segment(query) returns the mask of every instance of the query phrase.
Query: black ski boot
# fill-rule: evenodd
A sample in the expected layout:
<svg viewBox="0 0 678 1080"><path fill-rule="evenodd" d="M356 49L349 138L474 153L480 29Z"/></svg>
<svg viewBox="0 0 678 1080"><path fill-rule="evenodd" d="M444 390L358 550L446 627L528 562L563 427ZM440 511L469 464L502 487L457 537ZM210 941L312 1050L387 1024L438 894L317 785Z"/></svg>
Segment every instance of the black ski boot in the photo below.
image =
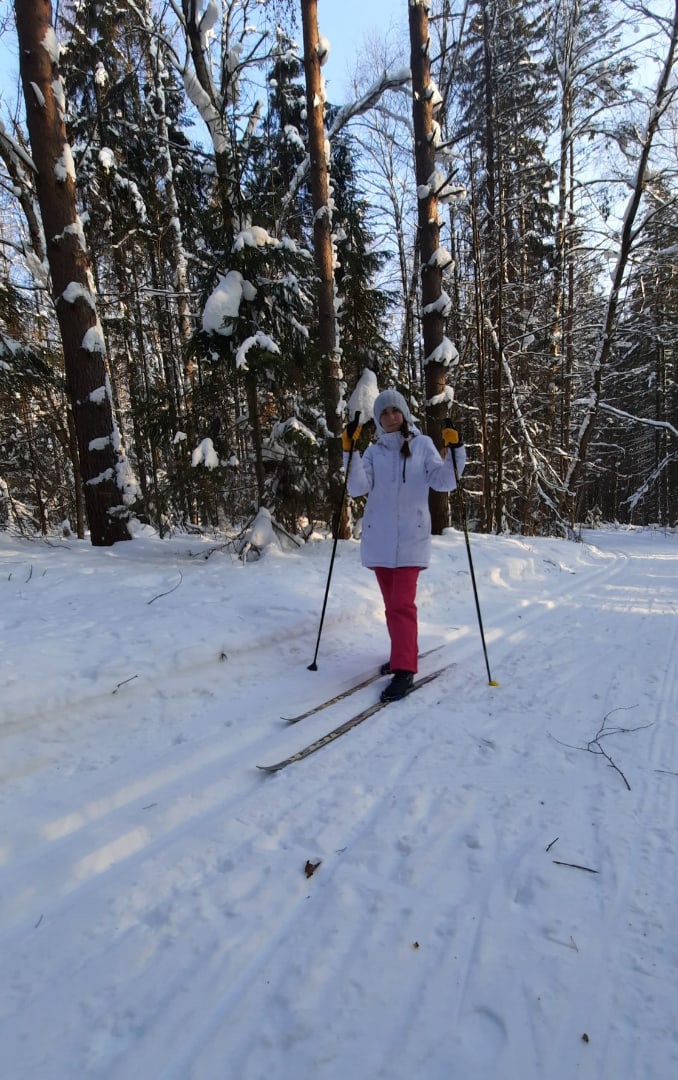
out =
<svg viewBox="0 0 678 1080"><path fill-rule="evenodd" d="M387 675L392 674L390 663L389 661L382 664L380 668L380 674L383 676Z"/></svg>
<svg viewBox="0 0 678 1080"><path fill-rule="evenodd" d="M384 690L381 695L381 702L390 702L400 700L412 689L414 678L413 672L399 670L394 672L394 676L391 682Z"/></svg>

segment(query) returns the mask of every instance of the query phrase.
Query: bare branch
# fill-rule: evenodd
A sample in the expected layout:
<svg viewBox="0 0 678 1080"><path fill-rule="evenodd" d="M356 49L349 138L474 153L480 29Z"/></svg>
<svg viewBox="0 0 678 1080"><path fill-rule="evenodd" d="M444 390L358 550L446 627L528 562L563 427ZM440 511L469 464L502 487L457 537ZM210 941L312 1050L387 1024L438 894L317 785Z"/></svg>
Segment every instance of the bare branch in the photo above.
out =
<svg viewBox="0 0 678 1080"><path fill-rule="evenodd" d="M170 594L175 591L181 584L183 580L183 576L180 570L179 573L179 581L170 589L165 592L158 594L146 603L149 605L153 603L156 600L162 597Z"/></svg>
<svg viewBox="0 0 678 1080"><path fill-rule="evenodd" d="M620 775L626 787L630 792L631 788L626 777L601 744L601 739L614 735L623 734L628 734L651 727L653 724L645 724L632 728L625 728L619 727L611 729L606 729L606 725L609 718L613 713L638 708L634 705L629 707L620 707L612 710L605 716L601 725L594 738L584 747L566 743L550 735L553 740L561 745L571 749L588 752L601 755L607 760L609 765Z"/></svg>

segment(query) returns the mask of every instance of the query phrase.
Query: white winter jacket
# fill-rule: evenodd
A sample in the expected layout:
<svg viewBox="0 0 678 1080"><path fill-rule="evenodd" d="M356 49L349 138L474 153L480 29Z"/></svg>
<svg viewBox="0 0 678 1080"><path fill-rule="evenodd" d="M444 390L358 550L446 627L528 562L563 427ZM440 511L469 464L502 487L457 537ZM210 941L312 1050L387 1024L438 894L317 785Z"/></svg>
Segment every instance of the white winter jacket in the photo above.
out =
<svg viewBox="0 0 678 1080"><path fill-rule="evenodd" d="M431 439L410 427L412 437L410 441L411 455L405 459L400 452L404 439L400 431L389 433L381 431L376 442L369 446L363 456L354 451L346 488L351 497L368 496L362 524L361 557L363 565L370 568L412 566L424 568L429 565L431 546L431 522L428 504L429 488L439 491L450 491L457 488L451 451L443 459ZM457 468L461 476L466 462L466 451L464 445L455 448ZM344 462L346 467L349 454L344 454Z"/></svg>

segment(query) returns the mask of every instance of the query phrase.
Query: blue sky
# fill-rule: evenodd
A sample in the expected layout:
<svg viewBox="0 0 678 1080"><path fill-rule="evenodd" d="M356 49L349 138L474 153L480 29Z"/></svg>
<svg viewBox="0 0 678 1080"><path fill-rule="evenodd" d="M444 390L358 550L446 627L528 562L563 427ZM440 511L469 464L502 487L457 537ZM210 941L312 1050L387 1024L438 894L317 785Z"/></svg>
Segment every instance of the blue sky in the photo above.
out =
<svg viewBox="0 0 678 1080"><path fill-rule="evenodd" d="M320 32L330 41L331 48L330 57L324 70L324 75L330 86L330 97L339 99L349 86L358 55L361 51L365 37L377 32L383 36L391 28L397 28L406 34L408 25L408 0L318 0L318 20Z"/></svg>
<svg viewBox="0 0 678 1080"><path fill-rule="evenodd" d="M330 87L330 96L339 103L348 92L357 57L362 48L366 36L376 32L384 35L390 27L397 27L406 35L408 22L408 0L318 0L318 15L320 32L331 42L331 53L324 73ZM0 40L0 93L15 94L18 69L16 42L13 30L7 30Z"/></svg>

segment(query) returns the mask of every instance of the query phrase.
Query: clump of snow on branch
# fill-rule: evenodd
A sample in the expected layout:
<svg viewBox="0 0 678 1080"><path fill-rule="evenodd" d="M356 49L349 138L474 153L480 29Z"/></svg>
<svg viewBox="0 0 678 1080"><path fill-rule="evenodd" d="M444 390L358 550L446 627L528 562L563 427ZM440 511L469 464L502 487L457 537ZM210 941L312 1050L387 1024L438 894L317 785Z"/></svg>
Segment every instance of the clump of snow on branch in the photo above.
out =
<svg viewBox="0 0 678 1080"><path fill-rule="evenodd" d="M427 263L428 267L435 267L444 270L454 264L454 259L448 250L444 246L439 246L431 255Z"/></svg>
<svg viewBox="0 0 678 1080"><path fill-rule="evenodd" d="M427 184L418 187L418 198L425 198L432 194L441 202L448 203L466 197L466 189L464 185L454 182L451 177L436 168L428 178Z"/></svg>
<svg viewBox="0 0 678 1080"><path fill-rule="evenodd" d="M457 365L460 358L459 353L455 345L444 335L442 341L425 359L424 364L435 362L439 363L445 367L452 367Z"/></svg>
<svg viewBox="0 0 678 1080"><path fill-rule="evenodd" d="M265 246L280 247L282 243L261 226L252 225L247 228L242 230L237 234L232 247L232 252L242 251L245 246L254 247L261 247Z"/></svg>
<svg viewBox="0 0 678 1080"><path fill-rule="evenodd" d="M283 129L286 142L294 149L301 151L302 153L306 153L306 146L296 126L295 125L287 124Z"/></svg>
<svg viewBox="0 0 678 1080"><path fill-rule="evenodd" d="M432 119L432 129L430 133L427 137L428 142L437 150L441 149L443 144L442 137L442 130L438 121Z"/></svg>
<svg viewBox="0 0 678 1080"><path fill-rule="evenodd" d="M29 83L39 105L43 108L45 107L46 101L43 93L40 87L34 82Z"/></svg>
<svg viewBox="0 0 678 1080"><path fill-rule="evenodd" d="M82 220L78 217L76 221L66 226L63 231L64 235L71 235L76 237L79 246L84 253L87 249Z"/></svg>
<svg viewBox="0 0 678 1080"><path fill-rule="evenodd" d="M239 271L231 270L224 275L220 275L217 285L205 304L202 317L202 327L205 332L226 336L232 336L235 328L234 321L238 318L242 301L250 301L254 300L257 290L252 284L244 279Z"/></svg>
<svg viewBox="0 0 678 1080"><path fill-rule="evenodd" d="M376 375L372 370L365 367L349 399L347 407L348 420L352 421L355 417L357 411L360 415L359 422L362 426L372 418L374 403L379 393Z"/></svg>
<svg viewBox="0 0 678 1080"><path fill-rule="evenodd" d="M317 54L319 58L320 65L323 66L327 63L330 53L330 41L321 34L319 34L317 47L316 48Z"/></svg>
<svg viewBox="0 0 678 1080"><path fill-rule="evenodd" d="M91 451L102 451L112 444L112 435L107 435L91 439L88 444L88 449Z"/></svg>
<svg viewBox="0 0 678 1080"><path fill-rule="evenodd" d="M111 440L116 457L115 471L117 488L121 491L123 505L130 506L141 496L141 490L139 484L134 474L124 449L120 432L114 419Z"/></svg>
<svg viewBox="0 0 678 1080"><path fill-rule="evenodd" d="M135 182L117 174L115 183L118 188L127 192L137 214L139 222L145 223L147 219L146 205L137 185Z"/></svg>
<svg viewBox="0 0 678 1080"><path fill-rule="evenodd" d="M273 529L271 515L267 508L261 507L258 511L256 516L248 532L248 542L252 545L260 549L266 547L268 544L277 542L275 536Z"/></svg>
<svg viewBox="0 0 678 1080"><path fill-rule="evenodd" d="M270 336L258 330L255 334L249 337L241 344L236 353L235 363L237 369L248 370L247 359L247 354L251 348L257 348L269 352L274 355L280 355L280 348Z"/></svg>
<svg viewBox="0 0 678 1080"><path fill-rule="evenodd" d="M79 299L83 299L89 306L94 311L96 306L94 297L90 289L81 283L75 281L71 281L64 290L62 294L62 298L66 303L73 304Z"/></svg>
<svg viewBox="0 0 678 1080"><path fill-rule="evenodd" d="M243 563L260 557L268 547L273 545L282 547L275 530L280 528L274 523L269 510L264 507L260 507L254 519L242 538L239 548L239 555Z"/></svg>
<svg viewBox="0 0 678 1080"><path fill-rule="evenodd" d="M212 439L206 436L193 451L191 462L192 466L196 467L202 464L208 469L212 469L219 466L219 458L213 444Z"/></svg>
<svg viewBox="0 0 678 1080"><path fill-rule="evenodd" d="M230 148L228 139L225 132L222 128L221 117L218 109L214 107L208 94L203 88L194 72L186 68L183 72L183 81L186 94L199 113L210 134L216 154L228 152Z"/></svg>
<svg viewBox="0 0 678 1080"><path fill-rule="evenodd" d="M224 70L228 75L225 98L227 104L231 105L235 104L238 98L240 85L239 73L241 61L241 50L238 45L229 51L224 62Z"/></svg>
<svg viewBox="0 0 678 1080"><path fill-rule="evenodd" d="M31 157L27 152L8 131L2 119L0 119L0 137L13 156L26 168L31 172L37 172L34 162Z"/></svg>
<svg viewBox="0 0 678 1080"><path fill-rule="evenodd" d="M443 98L437 85L433 79L430 79L428 85L423 92L424 99L431 101L432 111L434 115L439 112L443 104Z"/></svg>
<svg viewBox="0 0 678 1080"><path fill-rule="evenodd" d="M115 473L112 468L107 468L98 474L86 480L86 485L89 486L94 487L114 479Z"/></svg>
<svg viewBox="0 0 678 1080"><path fill-rule="evenodd" d="M57 181L64 182L69 178L75 183L75 168L69 143L64 143L62 149L62 154L55 164L54 170Z"/></svg>
<svg viewBox="0 0 678 1080"><path fill-rule="evenodd" d="M96 324L88 329L85 334L82 341L81 346L84 350L90 353L98 353L104 355L106 350L104 334L101 325L97 319Z"/></svg>
<svg viewBox="0 0 678 1080"><path fill-rule="evenodd" d="M450 386L446 385L441 393L434 396L427 400L426 405L429 407L445 404L451 406L454 402L454 389Z"/></svg>
<svg viewBox="0 0 678 1080"><path fill-rule="evenodd" d="M448 294L443 290L438 298L433 302L424 306L423 311L424 315L439 313L444 317L448 317L452 311L452 301Z"/></svg>
<svg viewBox="0 0 678 1080"><path fill-rule="evenodd" d="M60 46L54 30L50 25L46 30L41 43L42 48L47 52L53 65L57 65L59 61L60 51Z"/></svg>
<svg viewBox="0 0 678 1080"><path fill-rule="evenodd" d="M66 110L66 100L63 82L60 78L59 79L53 80L51 85L53 94L61 120L65 120Z"/></svg>
<svg viewBox="0 0 678 1080"><path fill-rule="evenodd" d="M115 167L115 161L114 152L108 147L101 147L98 154L98 159L104 170L107 172Z"/></svg>
<svg viewBox="0 0 678 1080"><path fill-rule="evenodd" d="M317 439L313 432L301 421L296 417L291 417L283 421L277 421L273 426L271 433L271 440L280 441L290 432L300 435L310 443L317 444Z"/></svg>
<svg viewBox="0 0 678 1080"><path fill-rule="evenodd" d="M216 0L210 0L198 24L202 48L207 51L210 40L215 36L213 32L219 18L219 5Z"/></svg>

